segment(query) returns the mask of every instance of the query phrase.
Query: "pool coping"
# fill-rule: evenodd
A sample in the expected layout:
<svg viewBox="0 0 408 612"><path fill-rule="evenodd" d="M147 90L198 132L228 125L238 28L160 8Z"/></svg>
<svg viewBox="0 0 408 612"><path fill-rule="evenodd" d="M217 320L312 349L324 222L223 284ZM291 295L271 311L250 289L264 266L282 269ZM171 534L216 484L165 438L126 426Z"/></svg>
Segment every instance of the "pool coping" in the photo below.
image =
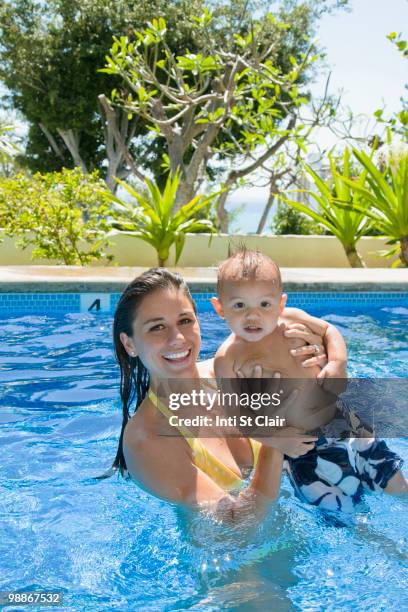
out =
<svg viewBox="0 0 408 612"><path fill-rule="evenodd" d="M86 293L93 292L114 293L121 292L130 281L148 268L140 267L87 267L65 266L36 266L0 266L0 293ZM281 268L284 287L286 291L314 292L319 291L345 292L356 291L408 291L408 268L391 269L387 268L370 268L362 269L340 268ZM216 268L181 268L168 268L178 271L186 280L193 292L214 292L216 287Z"/></svg>

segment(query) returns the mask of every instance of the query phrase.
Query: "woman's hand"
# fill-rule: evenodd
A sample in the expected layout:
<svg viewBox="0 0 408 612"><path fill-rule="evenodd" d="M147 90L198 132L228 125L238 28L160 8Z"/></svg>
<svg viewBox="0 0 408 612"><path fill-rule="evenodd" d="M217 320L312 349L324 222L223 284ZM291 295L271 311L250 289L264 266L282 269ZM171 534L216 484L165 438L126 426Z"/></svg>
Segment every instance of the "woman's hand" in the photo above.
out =
<svg viewBox="0 0 408 612"><path fill-rule="evenodd" d="M273 436L264 437L251 436L267 447L277 449L282 453L292 458L296 458L307 453L313 449L318 438L315 436L307 435L305 431L298 428L289 426L278 429ZM294 389L285 400L281 403L279 411L281 416L286 413L287 409L296 401L299 393L297 389ZM261 379L266 376L261 366L257 365L252 368L251 379ZM273 372L271 377L276 379L277 387L281 375L279 372ZM244 379L245 377L241 371L237 371L238 378Z"/></svg>
<svg viewBox="0 0 408 612"><path fill-rule="evenodd" d="M327 356L323 343L323 337L314 333L305 325L301 323L291 323L286 325L284 336L291 339L296 339L304 341L306 345L293 349L290 351L293 356L311 356L302 362L302 367L307 367L318 366L322 368L328 363Z"/></svg>
<svg viewBox="0 0 408 612"><path fill-rule="evenodd" d="M284 333L285 337L300 340L308 344L291 350L292 355L309 357L302 362L302 367L308 367L317 366L321 368L321 372L317 375L318 383L322 385L326 378L347 378L347 352L344 340L338 330L332 325L324 321L311 317L305 313L301 313L303 317L307 317L307 320L302 323L297 321L287 323ZM294 316L292 312L289 320L293 320Z"/></svg>
<svg viewBox="0 0 408 612"><path fill-rule="evenodd" d="M267 370L260 365L256 364L246 369L245 373L241 370L236 370L237 382L236 392L241 393L246 393L250 395L257 393L257 394L268 393L270 394L274 392L275 382L277 385L282 375L278 372Z"/></svg>
<svg viewBox="0 0 408 612"><path fill-rule="evenodd" d="M266 446L278 449L280 451L285 455L291 458L297 458L307 453L314 448L315 443L318 439L318 437L306 434L304 430L294 427L289 426L277 430L276 434L267 438L258 438L259 441Z"/></svg>
<svg viewBox="0 0 408 612"><path fill-rule="evenodd" d="M287 328L284 332L285 337L300 339L308 343L306 345L290 350L291 354L297 357L302 356L306 357L302 363L302 367L310 367L317 366L322 369L317 376L318 382L321 386L326 378L342 379L347 378L346 362L342 361L328 361L328 357L324 346L322 337L314 333L306 326L300 323L287 324Z"/></svg>

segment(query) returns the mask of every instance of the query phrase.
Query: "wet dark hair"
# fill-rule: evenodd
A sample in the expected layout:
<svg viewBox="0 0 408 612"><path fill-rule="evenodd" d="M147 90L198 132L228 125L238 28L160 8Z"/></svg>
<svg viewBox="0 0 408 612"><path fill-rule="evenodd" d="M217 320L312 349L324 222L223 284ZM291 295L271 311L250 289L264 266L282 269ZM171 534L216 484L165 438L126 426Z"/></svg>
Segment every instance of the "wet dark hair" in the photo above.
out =
<svg viewBox="0 0 408 612"><path fill-rule="evenodd" d="M196 314L196 306L186 283L178 273L173 273L164 268L151 268L133 280L126 288L120 298L115 311L113 326L113 336L116 358L120 368L120 395L122 403L122 424L117 453L111 469L106 475L110 475L118 469L123 476L127 470L123 451L123 438L125 428L130 418L130 411L131 405L135 401L135 412L146 396L149 388L150 380L148 371L138 356L132 357L126 352L119 335L124 332L129 336L133 335L132 325L137 313L137 309L144 298L154 290L173 288L177 290L181 289L189 300Z"/></svg>

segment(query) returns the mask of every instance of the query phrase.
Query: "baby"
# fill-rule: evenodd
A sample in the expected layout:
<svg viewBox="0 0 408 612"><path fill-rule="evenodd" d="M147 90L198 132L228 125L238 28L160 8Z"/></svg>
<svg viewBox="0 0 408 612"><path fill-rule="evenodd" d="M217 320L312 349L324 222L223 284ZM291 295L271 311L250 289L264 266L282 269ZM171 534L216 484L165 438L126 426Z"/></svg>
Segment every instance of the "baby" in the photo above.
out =
<svg viewBox="0 0 408 612"><path fill-rule="evenodd" d="M346 378L346 347L341 335L335 327L298 309L286 309L286 296L283 292L279 268L270 258L256 251L241 248L220 265L218 274L217 297L210 299L216 312L226 320L232 332L216 353L214 366L217 379L226 379L251 377L256 367L261 367L263 376L267 377L278 371L282 378L296 378L296 387L306 385L307 393L299 394L297 405L292 405L286 413L287 432L268 439L267 443L280 449L286 456L285 466L297 494L304 500L331 510L349 510L360 497L364 488L375 490L384 489L390 492L404 492L408 490L407 483L400 470L403 461L383 441L370 437L351 438L347 436L343 439L305 436L305 431L327 424L335 414L326 407L323 413L314 413L319 386L308 383L306 379ZM301 360L303 349L298 346L304 342L292 338L285 325L294 321L302 323L323 340L327 351L328 362L322 370ZM352 420L346 410L344 418L346 426L352 421L359 422L360 432L364 428L355 414Z"/></svg>
<svg viewBox="0 0 408 612"><path fill-rule="evenodd" d="M212 304L219 315L226 320L232 332L216 353L214 365L216 378L232 378L244 375L248 377L256 364L261 365L263 373L267 376L278 370L283 378L318 378L320 381L326 377L342 378L346 376L346 347L342 337L335 327L320 319L311 316L301 310L293 308L285 308L287 296L282 292L282 282L279 268L270 258L256 251L241 248L219 266L217 288L218 297L211 298ZM323 339L328 355L328 364L321 370L317 366L309 367L311 363L302 363L303 351L298 349L305 343L301 340L292 338L290 330L286 330L286 323L301 322L318 336L318 340ZM320 352L320 346L317 344L312 347L315 352Z"/></svg>

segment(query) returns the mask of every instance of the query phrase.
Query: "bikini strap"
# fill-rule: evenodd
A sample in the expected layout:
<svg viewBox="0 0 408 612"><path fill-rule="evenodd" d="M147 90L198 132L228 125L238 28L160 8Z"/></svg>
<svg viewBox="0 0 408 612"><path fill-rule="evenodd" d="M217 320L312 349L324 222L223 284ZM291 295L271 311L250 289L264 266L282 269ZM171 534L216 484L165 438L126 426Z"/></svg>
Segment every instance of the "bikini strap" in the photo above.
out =
<svg viewBox="0 0 408 612"><path fill-rule="evenodd" d="M253 454L254 459L253 464L253 468L255 468L258 462L259 457L259 453L262 445L259 441L249 438L249 442L250 442Z"/></svg>
<svg viewBox="0 0 408 612"><path fill-rule="evenodd" d="M148 397L152 402L164 416L168 419L172 416L174 416L174 412L169 409L158 397L156 393L150 388L148 393ZM180 425L175 426L181 434L186 440L190 447L194 450L196 446L196 439L192 437L191 432L187 427Z"/></svg>
<svg viewBox="0 0 408 612"><path fill-rule="evenodd" d="M190 430L186 427L179 425L176 427L191 448L194 464L216 482L222 488L226 490L231 490L242 485L242 479L230 468L222 463L218 458L201 443L199 439L192 437ZM167 419L175 414L161 401L153 390L149 389L148 397L152 402Z"/></svg>

